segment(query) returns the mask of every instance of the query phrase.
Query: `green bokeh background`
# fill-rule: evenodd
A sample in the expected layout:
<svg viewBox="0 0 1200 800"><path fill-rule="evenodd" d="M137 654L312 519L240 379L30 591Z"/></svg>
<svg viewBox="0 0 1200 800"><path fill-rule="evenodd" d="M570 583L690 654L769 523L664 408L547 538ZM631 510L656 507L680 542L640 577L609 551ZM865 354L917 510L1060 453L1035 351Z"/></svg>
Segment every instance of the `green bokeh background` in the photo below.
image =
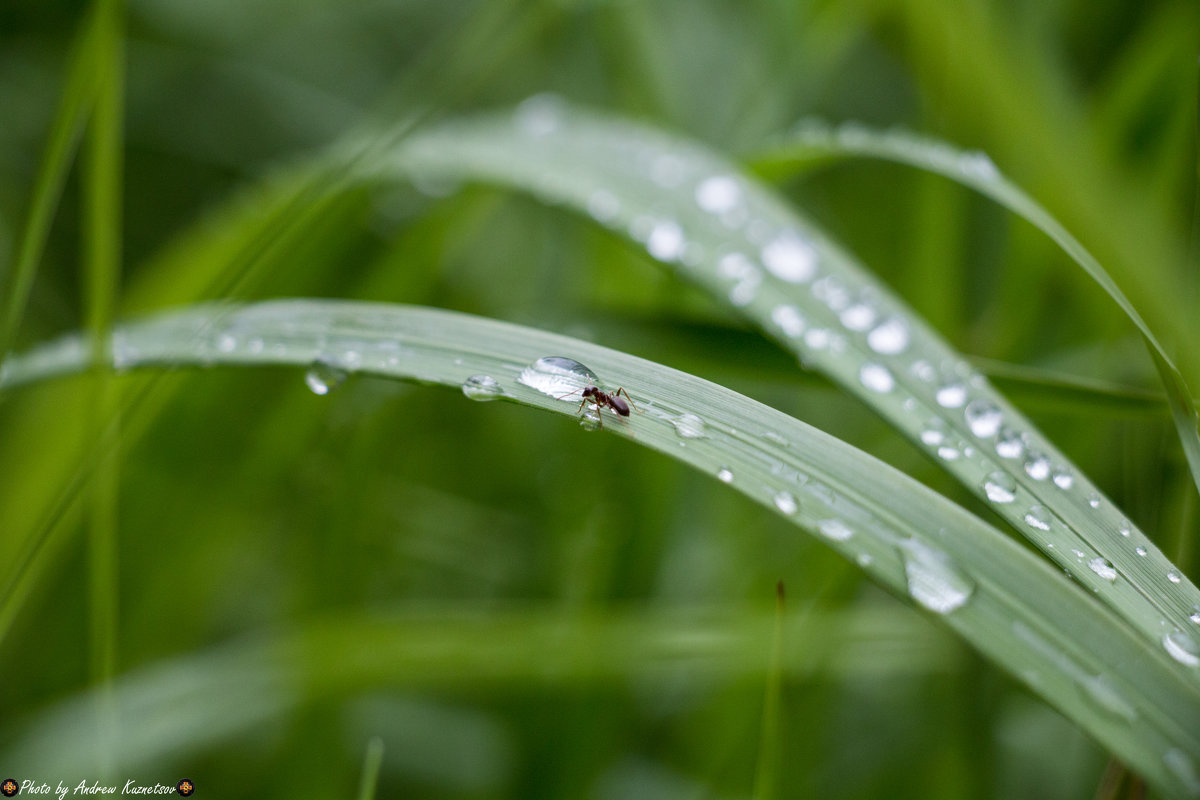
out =
<svg viewBox="0 0 1200 800"><path fill-rule="evenodd" d="M168 376L169 399L126 434L119 470L119 673L256 645L315 625L346 626L367 651L376 641L356 620L412 621L409 652L424 663L295 686L287 712L208 738L199 717L189 740L120 772L163 783L191 777L201 797L355 797L369 740L385 745L377 797L751 797L762 747L778 747L780 798L1091 798L1107 759L1084 735L905 604L864 582L855 568L715 481L629 443L509 404L477 404L442 389L356 378L325 398L311 394L294 370L206 371ZM555 91L575 103L668 127L748 162L805 115L909 128L990 153L1002 170L1049 207L1110 268L1172 348L1190 352L1197 296L1196 157L1198 4L1183 2L853 0L840 2L313 0L130 0L127 7L122 314L214 297L173 283L160 255L224 231L221 210L367 119L431 121ZM338 193L314 222L248 259L257 277L220 297L322 296L434 305L557 330L699 374L775 406L871 452L985 515L989 513L867 410L794 363L730 312L587 220L493 189L469 186L442 197L409 188ZM824 169L779 186L967 354L1071 376L1152 389L1152 367L1131 325L1077 267L1033 228L944 179L897 166L862 162ZM1197 529L1194 493L1164 409L1032 380L1010 385L1014 400L1191 575L1196 561L1183 532ZM0 746L20 743L24 727L88 686L88 617L82 513L61 514L45 563L2 646ZM8 0L0 4L0 270L9 270L85 3ZM0 404L0 575L11 582L19 542L53 507L82 455L88 398L80 379L24 389ZM787 585L781 726L762 735L770 646L672 662L599 635L563 666L546 629L619 631L641 642L704 629L714 614L727 629L771 621L777 580ZM83 324L79 185L69 180L17 342L22 347ZM101 777L92 764L45 780ZM340 673L336 651L311 676ZM122 377L126 397L148 379Z"/></svg>

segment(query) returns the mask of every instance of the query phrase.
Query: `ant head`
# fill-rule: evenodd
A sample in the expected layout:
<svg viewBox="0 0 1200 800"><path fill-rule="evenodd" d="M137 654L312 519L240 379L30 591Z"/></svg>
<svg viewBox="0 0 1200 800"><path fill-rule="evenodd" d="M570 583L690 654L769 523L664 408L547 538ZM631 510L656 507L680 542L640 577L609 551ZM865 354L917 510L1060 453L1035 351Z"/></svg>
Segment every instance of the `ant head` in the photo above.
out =
<svg viewBox="0 0 1200 800"><path fill-rule="evenodd" d="M600 392L599 388L593 385L587 385L582 391L582 396L586 398L594 398L599 396Z"/></svg>

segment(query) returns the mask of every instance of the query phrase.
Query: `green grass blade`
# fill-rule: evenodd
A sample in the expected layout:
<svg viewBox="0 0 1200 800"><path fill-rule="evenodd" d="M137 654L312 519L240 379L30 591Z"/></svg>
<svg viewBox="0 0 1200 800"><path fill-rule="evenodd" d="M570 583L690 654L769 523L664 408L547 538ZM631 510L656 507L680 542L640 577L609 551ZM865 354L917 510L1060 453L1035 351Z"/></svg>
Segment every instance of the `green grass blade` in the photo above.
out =
<svg viewBox="0 0 1200 800"><path fill-rule="evenodd" d="M877 132L857 124L844 124L835 129L819 120L807 120L798 125L796 132L754 160L758 170L778 177L806 164L857 157L884 159L942 175L973 189L1026 220L1047 235L1107 293L1139 331L1151 353L1152 360L1166 389L1173 419L1195 484L1200 491L1200 432L1195 402L1182 374L1154 332L1123 291L1093 255L1060 223L1044 208L1004 176L983 153L962 151L942 141L902 131Z"/></svg>
<svg viewBox="0 0 1200 800"><path fill-rule="evenodd" d="M298 300L244 306L199 307L123 326L114 332L111 361L119 369L159 365L293 365L309 369L310 387L325 392L351 372L445 384L479 400L504 399L574 417L578 403L559 396L561 375L547 384L534 363L543 356L564 355L588 365L608 388L627 387L641 412L620 420L606 411L604 429L663 453L715 477L828 544L894 592L911 597L987 657L1023 681L1171 797L1200 796L1194 765L1200 761L1200 687L1194 643L1179 631L1154 644L1036 556L934 492L867 455L792 418L721 387L669 368L581 341L495 321L440 310L350 302ZM89 360L79 339L64 339L15 360L6 378L8 386L86 369Z"/></svg>
<svg viewBox="0 0 1200 800"><path fill-rule="evenodd" d="M50 130L45 152L35 180L28 218L21 236L12 270L3 285L3 304L0 310L0 360L12 348L28 300L73 157L97 91L99 76L96 68L104 20L97 7L87 16L71 52L63 95Z"/></svg>
<svg viewBox="0 0 1200 800"><path fill-rule="evenodd" d="M416 175L493 182L590 214L596 221L642 244L650 255L739 309L810 367L820 371L865 402L926 451L1082 584L1098 594L1151 641L1189 635L1200 592L1076 467L977 371L842 249L787 204L719 156L694 143L645 126L574 111L555 98L539 96L524 102L512 116L488 116L441 125L406 139L387 161L372 165L367 177L388 180Z"/></svg>

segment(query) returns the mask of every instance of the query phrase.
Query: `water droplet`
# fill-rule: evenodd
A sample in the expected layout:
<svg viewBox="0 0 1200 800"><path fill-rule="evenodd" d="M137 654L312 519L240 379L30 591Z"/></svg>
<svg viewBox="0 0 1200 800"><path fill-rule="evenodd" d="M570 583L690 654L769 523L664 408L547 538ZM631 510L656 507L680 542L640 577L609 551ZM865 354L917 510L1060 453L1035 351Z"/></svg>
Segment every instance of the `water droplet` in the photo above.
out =
<svg viewBox="0 0 1200 800"><path fill-rule="evenodd" d="M937 456L947 461L952 461L956 460L961 456L961 452L955 447L947 445L943 445L937 449Z"/></svg>
<svg viewBox="0 0 1200 800"><path fill-rule="evenodd" d="M902 541L899 546L904 563L908 590L911 597L927 609L942 614L948 613L962 606L970 597L974 590L973 582L960 572L945 554L915 539Z"/></svg>
<svg viewBox="0 0 1200 800"><path fill-rule="evenodd" d="M695 192L695 200L702 209L712 214L724 214L734 209L741 201L742 190L736 178L729 175L720 175L707 178L698 185Z"/></svg>
<svg viewBox="0 0 1200 800"><path fill-rule="evenodd" d="M1173 630L1164 635L1162 642L1164 648L1170 656L1180 663L1191 668L1200 665L1200 649L1193 638L1182 630Z"/></svg>
<svg viewBox="0 0 1200 800"><path fill-rule="evenodd" d="M1000 428L1003 418L1002 414L999 408L989 400L980 399L973 401L967 405L964 411L964 417L969 428L976 437L986 439L996 435Z"/></svg>
<svg viewBox="0 0 1200 800"><path fill-rule="evenodd" d="M868 334L867 339L868 346L875 352L885 355L892 355L901 353L907 348L909 341L909 330L907 325L901 318L892 317L877 326Z"/></svg>
<svg viewBox="0 0 1200 800"><path fill-rule="evenodd" d="M1059 488L1065 491L1071 489L1074 483L1074 476L1070 471L1060 466L1054 473L1052 477L1053 483Z"/></svg>
<svg viewBox="0 0 1200 800"><path fill-rule="evenodd" d="M707 437L706 427L704 421L699 416L690 413L686 413L671 419L673 425L677 434L682 438L688 439L705 438Z"/></svg>
<svg viewBox="0 0 1200 800"><path fill-rule="evenodd" d="M598 222L605 224L612 222L620 212L620 203L617 197L608 191L602 189L592 192L587 201L587 209L590 216Z"/></svg>
<svg viewBox="0 0 1200 800"><path fill-rule="evenodd" d="M844 523L840 520L836 519L825 519L819 521L817 524L818 531L827 538L832 540L841 542L850 539L854 532Z"/></svg>
<svg viewBox="0 0 1200 800"><path fill-rule="evenodd" d="M566 104L559 96L552 94L539 94L528 98L518 105L515 114L516 125L526 134L537 137L547 136L556 132L563 121L566 111Z"/></svg>
<svg viewBox="0 0 1200 800"><path fill-rule="evenodd" d="M1039 481L1045 480L1050 475L1051 469L1049 460L1042 454L1030 452L1028 460L1024 464L1025 472L1033 479Z"/></svg>
<svg viewBox="0 0 1200 800"><path fill-rule="evenodd" d="M1109 581L1115 581L1118 575L1117 571L1110 562L1101 557L1097 557L1090 560L1088 563L1089 568L1100 577Z"/></svg>
<svg viewBox="0 0 1200 800"><path fill-rule="evenodd" d="M1084 692L1085 696L1094 702L1101 709L1129 722L1133 722L1139 717L1135 707L1121 695L1106 677L1102 675L1084 676L1078 679L1079 686Z"/></svg>
<svg viewBox="0 0 1200 800"><path fill-rule="evenodd" d="M1093 492L1089 494L1087 501L1089 506L1094 509L1098 509L1102 500L1097 492ZM1126 533L1122 535L1128 535L1127 531Z"/></svg>
<svg viewBox="0 0 1200 800"><path fill-rule="evenodd" d="M1003 428L1000 433L995 444L996 453L1002 458L1009 459L1019 458L1024 454L1025 446L1021 436L1018 432L1010 428Z"/></svg>
<svg viewBox="0 0 1200 800"><path fill-rule="evenodd" d="M1024 521L1033 528L1044 531L1049 531L1051 526L1051 516L1049 511L1044 507L1040 505L1036 505L1031 507L1024 516Z"/></svg>
<svg viewBox="0 0 1200 800"><path fill-rule="evenodd" d="M1163 763L1168 769L1183 785L1188 793L1194 796L1200 795L1200 777L1193 761L1184 751L1178 748L1173 748L1163 755Z"/></svg>
<svg viewBox="0 0 1200 800"><path fill-rule="evenodd" d="M324 395L328 394L342 384L347 377L347 372L334 366L328 362L323 360L314 361L305 374L305 383L312 392L318 395Z"/></svg>
<svg viewBox="0 0 1200 800"><path fill-rule="evenodd" d="M934 417L929 420L920 434L921 441L925 444L932 447L939 445L945 440L946 426L945 422L941 418Z"/></svg>
<svg viewBox="0 0 1200 800"><path fill-rule="evenodd" d="M1135 549L1135 554L1140 557L1146 557L1148 553L1147 549L1141 546L1137 546Z"/></svg>
<svg viewBox="0 0 1200 800"><path fill-rule="evenodd" d="M780 491L774 495L773 500L776 507L782 512L786 514L794 514L798 509L798 505L794 496L786 491Z"/></svg>
<svg viewBox="0 0 1200 800"><path fill-rule="evenodd" d="M463 393L467 398L479 401L489 401L503 396L504 392L499 383L493 377L481 374L471 376L464 381L462 388Z"/></svg>
<svg viewBox="0 0 1200 800"><path fill-rule="evenodd" d="M790 441L774 431L766 431L763 435L766 439L782 447L790 447Z"/></svg>
<svg viewBox="0 0 1200 800"><path fill-rule="evenodd" d="M218 339L217 348L220 352L229 353L235 350L237 346L237 338L231 334L226 333L221 335Z"/></svg>
<svg viewBox="0 0 1200 800"><path fill-rule="evenodd" d="M957 383L944 386L936 391L935 398L936 402L941 406L947 408L957 408L962 406L966 401L967 394L966 387L962 384Z"/></svg>
<svg viewBox="0 0 1200 800"><path fill-rule="evenodd" d="M983 483L983 488L988 499L996 503L1009 503L1015 501L1016 481L1007 473L997 470L988 474Z"/></svg>
<svg viewBox="0 0 1200 800"><path fill-rule="evenodd" d="M802 283L812 279L816 272L817 254L813 247L793 231L785 231L764 245L759 256L764 266L776 277L789 283Z"/></svg>
<svg viewBox="0 0 1200 800"><path fill-rule="evenodd" d="M576 360L560 356L541 357L530 366L524 368L518 377L518 382L546 395L569 402L579 402L578 394L573 401L566 396L579 392L588 385L597 385L598 379L594 372Z"/></svg>
<svg viewBox="0 0 1200 800"><path fill-rule="evenodd" d="M1118 527L1118 533L1123 537L1130 537L1132 529L1129 520L1123 520Z"/></svg>
<svg viewBox="0 0 1200 800"><path fill-rule="evenodd" d="M814 328L808 330L804 335L804 343L810 349L815 350L819 350L829 347L831 336L828 330L821 328Z"/></svg>
<svg viewBox="0 0 1200 800"><path fill-rule="evenodd" d="M911 373L920 380L927 383L932 382L937 376L936 370L928 361L922 360L914 361L910 368Z"/></svg>
<svg viewBox="0 0 1200 800"><path fill-rule="evenodd" d="M671 220L660 220L654 224L650 230L646 240L646 248L650 255L657 260L665 262L672 262L678 260L682 254L686 245L686 241L682 229L679 224Z"/></svg>
<svg viewBox="0 0 1200 800"><path fill-rule="evenodd" d="M876 311L871 307L863 303L856 303L844 309L839 316L841 323L848 329L854 331L864 331L871 327L876 319Z"/></svg>
<svg viewBox="0 0 1200 800"><path fill-rule="evenodd" d="M969 151L959 155L959 169L965 177L984 181L993 180L998 177L999 171L991 159L986 153L979 151Z"/></svg>
<svg viewBox="0 0 1200 800"><path fill-rule="evenodd" d="M723 483L732 483L734 477L732 471L727 467L721 467L716 475Z"/></svg>
<svg viewBox="0 0 1200 800"><path fill-rule="evenodd" d="M894 388L895 382L891 372L885 367L879 364L867 363L860 368L859 377L861 382L867 389L879 393L888 393Z"/></svg>
<svg viewBox="0 0 1200 800"><path fill-rule="evenodd" d="M804 331L806 324L804 318L796 307L792 305L779 305L772 310L772 319L779 328L786 336L794 338L800 336Z"/></svg>
<svg viewBox="0 0 1200 800"><path fill-rule="evenodd" d="M1200 606L1193 606L1193 610L1189 617L1190 621L1195 624L1200 625Z"/></svg>
<svg viewBox="0 0 1200 800"><path fill-rule="evenodd" d="M1173 571L1169 571L1167 574L1167 579L1172 583L1177 584L1181 583L1181 578L1179 574Z"/></svg>
<svg viewBox="0 0 1200 800"><path fill-rule="evenodd" d="M814 297L822 302L833 311L840 311L849 305L851 297L850 293L836 276L827 276L816 281L812 287L812 293Z"/></svg>

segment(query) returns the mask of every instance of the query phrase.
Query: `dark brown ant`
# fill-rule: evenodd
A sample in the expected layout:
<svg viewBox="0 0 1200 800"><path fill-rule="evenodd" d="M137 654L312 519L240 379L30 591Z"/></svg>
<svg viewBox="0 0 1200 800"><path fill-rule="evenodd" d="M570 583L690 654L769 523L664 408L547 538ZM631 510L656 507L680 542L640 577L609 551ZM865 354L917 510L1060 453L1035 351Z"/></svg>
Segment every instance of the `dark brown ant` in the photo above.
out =
<svg viewBox="0 0 1200 800"><path fill-rule="evenodd" d="M580 390L575 390L559 397L561 399L581 391L583 399L579 405L578 413L582 412L585 405L592 401L597 407L597 420L600 428L603 428L602 414L601 409L607 407L620 416L629 418L632 399L623 388L618 388L614 393L607 393L594 385L589 385ZM621 398L622 393L626 399Z"/></svg>

